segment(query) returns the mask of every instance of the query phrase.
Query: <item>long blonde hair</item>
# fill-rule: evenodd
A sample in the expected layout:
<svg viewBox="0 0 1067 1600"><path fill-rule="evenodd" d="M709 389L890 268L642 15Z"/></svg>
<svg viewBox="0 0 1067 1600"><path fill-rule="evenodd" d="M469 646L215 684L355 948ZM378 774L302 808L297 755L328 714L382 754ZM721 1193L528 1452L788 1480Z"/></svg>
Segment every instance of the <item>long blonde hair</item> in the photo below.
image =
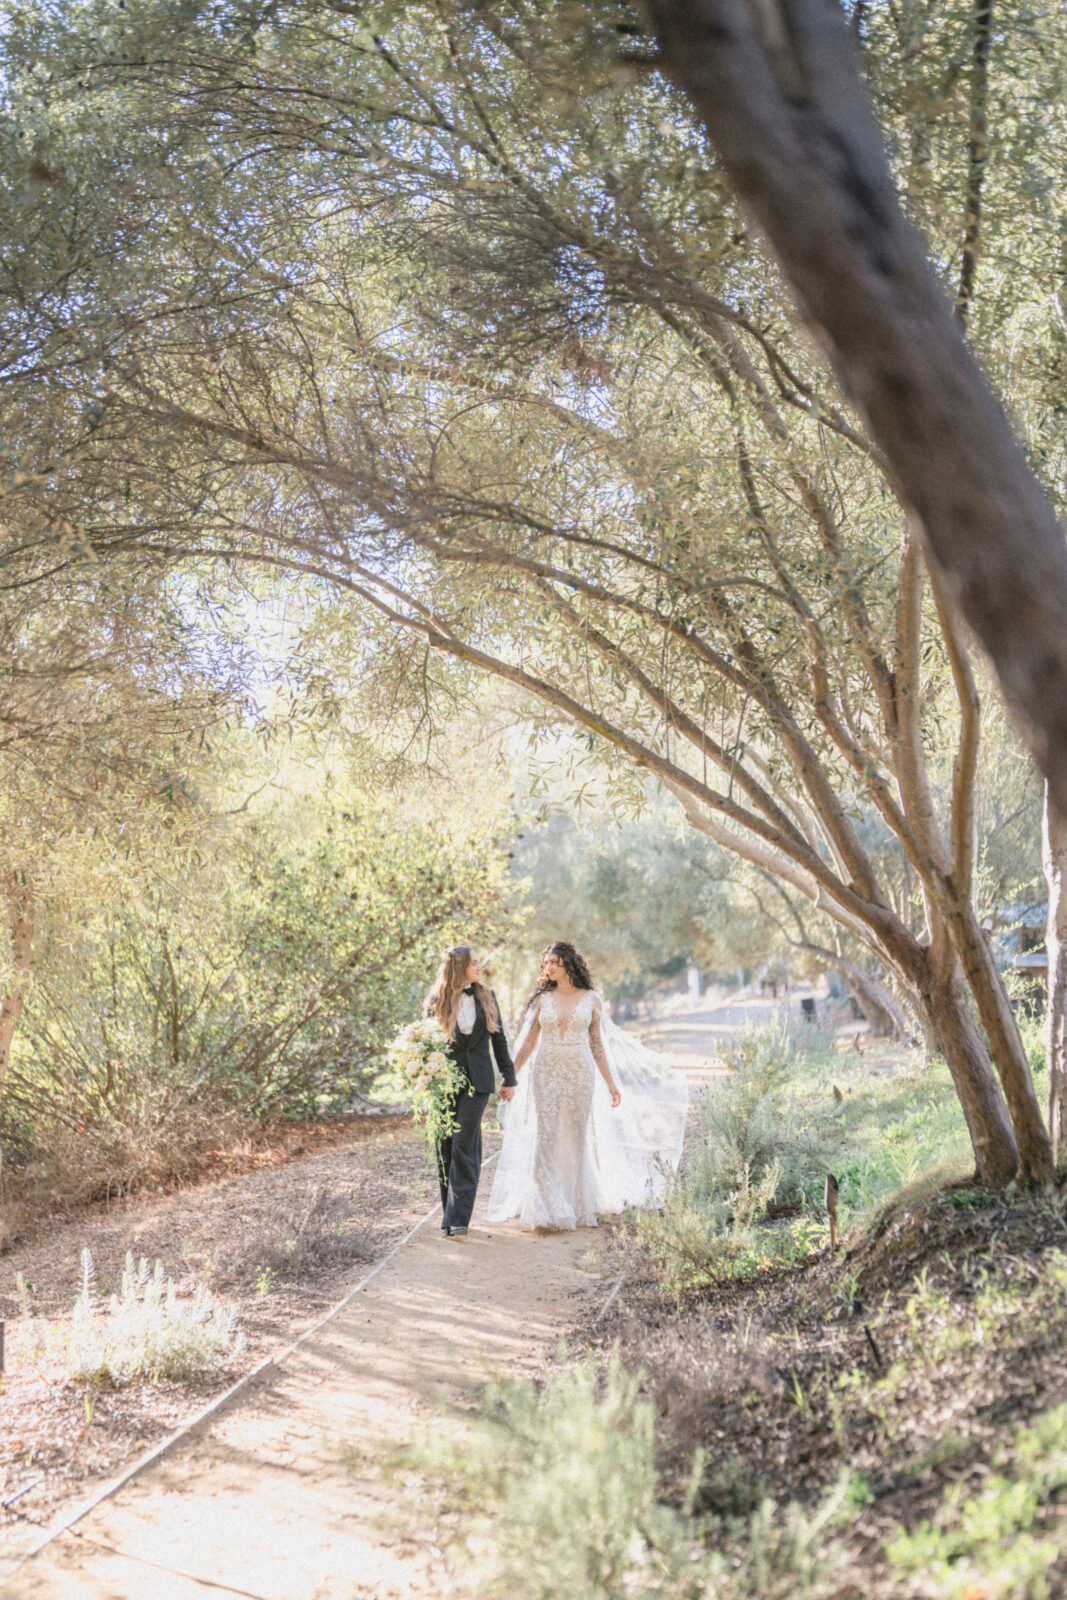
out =
<svg viewBox="0 0 1067 1600"><path fill-rule="evenodd" d="M467 972L474 954L472 947L458 944L446 950L434 982L425 1002L425 1011L428 1016L433 1016L450 1038L455 1038L457 1018L461 996L467 985ZM492 1033L499 1031L500 1021L498 1009L492 993L485 984L478 982L473 985L475 994L484 1011L488 1029Z"/></svg>

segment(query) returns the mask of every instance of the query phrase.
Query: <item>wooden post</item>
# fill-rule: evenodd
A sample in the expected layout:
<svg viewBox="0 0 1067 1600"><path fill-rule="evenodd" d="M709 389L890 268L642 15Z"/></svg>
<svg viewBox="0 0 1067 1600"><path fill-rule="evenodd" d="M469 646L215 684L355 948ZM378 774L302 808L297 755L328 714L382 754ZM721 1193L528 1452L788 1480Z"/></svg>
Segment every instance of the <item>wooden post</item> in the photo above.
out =
<svg viewBox="0 0 1067 1600"><path fill-rule="evenodd" d="M832 1254L837 1248L838 1202L839 1186L838 1181L832 1173L827 1173L824 1188L824 1204L829 1222L830 1236L830 1250Z"/></svg>

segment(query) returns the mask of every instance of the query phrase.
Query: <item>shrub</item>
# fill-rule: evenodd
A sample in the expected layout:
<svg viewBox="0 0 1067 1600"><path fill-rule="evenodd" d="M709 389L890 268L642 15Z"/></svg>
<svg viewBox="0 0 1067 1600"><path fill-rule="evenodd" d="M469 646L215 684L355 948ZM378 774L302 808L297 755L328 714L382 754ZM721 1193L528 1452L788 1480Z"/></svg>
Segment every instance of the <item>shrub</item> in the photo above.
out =
<svg viewBox="0 0 1067 1600"><path fill-rule="evenodd" d="M83 1284L73 1312L69 1333L68 1374L75 1381L120 1388L140 1378L182 1381L218 1371L239 1351L244 1340L235 1330L235 1313L200 1284L190 1299L179 1300L174 1282L165 1278L161 1261L151 1271L144 1257L136 1264L128 1251L119 1294L112 1295L105 1311L94 1295L92 1257L87 1249L82 1252Z"/></svg>
<svg viewBox="0 0 1067 1600"><path fill-rule="evenodd" d="M6 1171L25 1189L56 1189L81 1199L188 1176L247 1118L313 1116L350 1107L370 1094L397 1026L415 1014L441 947L462 931L470 938L492 920L498 928L506 860L498 846L462 847L423 825L400 823L354 800L344 810L325 802L307 807L288 849L281 853L251 821L161 849L96 863L102 892L72 913L43 920L35 950L35 968L0 1105L0 1134Z"/></svg>
<svg viewBox="0 0 1067 1600"><path fill-rule="evenodd" d="M805 1124L799 1118L789 1082L796 1068L791 1034L784 1028L748 1029L720 1053L733 1074L724 1084L711 1086L701 1103L698 1126L690 1140L684 1170L670 1186L662 1210L638 1212L633 1220L636 1234L670 1284L701 1282L709 1277L748 1271L765 1259L795 1258L805 1243L793 1229L783 1228L776 1238L759 1241L755 1229L778 1204L803 1201L806 1189L815 1186L831 1160L831 1145L822 1125L809 1114Z"/></svg>
<svg viewBox="0 0 1067 1600"><path fill-rule="evenodd" d="M806 1184L825 1168L828 1158L828 1140L818 1127L801 1127L790 1113L790 1078L797 1062L791 1034L783 1028L748 1029L719 1052L733 1075L724 1084L711 1087L701 1104L698 1131L687 1156L685 1180L692 1201L708 1209L724 1205L741 1221L758 1221L775 1202L800 1198Z"/></svg>
<svg viewBox="0 0 1067 1600"><path fill-rule="evenodd" d="M773 1499L765 1499L747 1521L732 1523L724 1548L709 1552L703 1561L699 1588L679 1591L704 1600L835 1600L844 1593L839 1575L848 1558L834 1537L835 1529L852 1517L863 1501L862 1485L846 1470L813 1510L791 1503L782 1509Z"/></svg>
<svg viewBox="0 0 1067 1600"><path fill-rule="evenodd" d="M494 1501L494 1538L482 1557L487 1591L532 1600L595 1600L632 1591L648 1569L665 1560L671 1564L677 1535L675 1516L657 1503L652 1406L638 1398L638 1383L614 1360L602 1381L592 1361L556 1375L542 1390L521 1379L490 1389L484 1417L449 1458L432 1454L426 1464L436 1476L444 1466L450 1481L476 1506L483 1493ZM538 1562L530 1562L530 1550L538 1550Z"/></svg>
<svg viewBox="0 0 1067 1600"><path fill-rule="evenodd" d="M659 1502L652 1405L640 1396L640 1380L626 1372L616 1356L602 1372L592 1360L555 1374L541 1387L525 1379L491 1387L464 1440L451 1429L421 1433L403 1452L404 1471L414 1466L444 1487L472 1518L467 1545L479 1595L507 1596L510 1600L720 1600L811 1600L835 1592L832 1576L842 1560L831 1536L850 1499L846 1480L813 1512L763 1502L750 1520L707 1524ZM711 1532L721 1548L708 1551L704 1538ZM699 1486L699 1457L694 1470L693 1491Z"/></svg>
<svg viewBox="0 0 1067 1600"><path fill-rule="evenodd" d="M41 1119L17 1134L12 1164L19 1192L37 1203L49 1193L77 1203L112 1198L147 1187L169 1187L196 1177L211 1160L213 1153L250 1139L256 1125L249 1113L227 1102L221 1095L204 1092L196 1102L176 1102L148 1063L127 1060L121 1096L75 1125L68 1116ZM0 1133L10 1126L0 1113Z"/></svg>
<svg viewBox="0 0 1067 1600"><path fill-rule="evenodd" d="M1062 1517L1055 1503L1067 1486L1067 1404L1045 1413L1032 1425L1020 1431L1001 1465L1011 1465L1011 1473L992 1477L977 1495L966 1496L962 1484L948 1490L935 1523L925 1522L911 1534L901 1531L886 1547L894 1572L921 1580L922 1593L938 1600L960 1600L981 1594L984 1600L1045 1600L1054 1593L1049 1570L1063 1552Z"/></svg>
<svg viewBox="0 0 1067 1600"><path fill-rule="evenodd" d="M254 1283L266 1288L278 1280L298 1280L326 1270L373 1260L378 1252L377 1235L365 1224L354 1223L350 1215L351 1199L322 1185L308 1185L303 1193L284 1202L270 1215L256 1219L252 1233L242 1228L238 1239L212 1262L211 1279L216 1286L244 1286Z"/></svg>

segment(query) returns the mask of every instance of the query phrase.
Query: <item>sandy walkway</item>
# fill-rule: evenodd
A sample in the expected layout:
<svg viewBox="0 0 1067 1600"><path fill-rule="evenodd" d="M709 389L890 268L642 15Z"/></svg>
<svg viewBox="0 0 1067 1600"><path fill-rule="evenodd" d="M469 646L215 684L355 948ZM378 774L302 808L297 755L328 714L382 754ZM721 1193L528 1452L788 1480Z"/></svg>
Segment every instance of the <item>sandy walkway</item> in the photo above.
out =
<svg viewBox="0 0 1067 1600"><path fill-rule="evenodd" d="M582 1302L607 1292L586 1261L592 1233L534 1239L509 1226L485 1226L485 1183L473 1231L463 1244L442 1239L434 1216L341 1312L193 1436L184 1440L32 1557L0 1573L3 1600L183 1600L233 1594L257 1600L389 1600L424 1596L444 1600L450 1586L442 1555L429 1540L417 1544L391 1527L391 1499L405 1491L375 1473L345 1470L338 1460L340 1444L371 1449L382 1429L398 1433L444 1396L461 1400L484 1376L533 1368L574 1320Z"/></svg>

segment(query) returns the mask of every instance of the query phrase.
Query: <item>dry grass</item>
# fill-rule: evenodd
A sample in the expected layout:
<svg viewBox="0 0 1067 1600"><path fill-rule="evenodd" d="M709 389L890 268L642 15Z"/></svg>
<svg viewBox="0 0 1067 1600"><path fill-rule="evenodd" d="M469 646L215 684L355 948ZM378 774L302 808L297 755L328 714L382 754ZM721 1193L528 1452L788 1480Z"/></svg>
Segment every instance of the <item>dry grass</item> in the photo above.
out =
<svg viewBox="0 0 1067 1600"><path fill-rule="evenodd" d="M18 1208L28 1216L103 1200L107 1203L146 1190L172 1189L196 1181L218 1166L220 1153L265 1146L277 1139L277 1129L259 1123L245 1111L224 1102L205 1100L168 1110L165 1115L119 1118L77 1128L56 1122L38 1131L38 1141L32 1157L5 1173L4 1196L6 1212Z"/></svg>
<svg viewBox="0 0 1067 1600"><path fill-rule="evenodd" d="M277 1282L299 1282L320 1277L323 1273L374 1260L380 1252L377 1229L349 1192L336 1192L323 1182L309 1182L303 1188L272 1199L276 1203L264 1205L257 1194L234 1220L235 1238L212 1256L209 1271L212 1287L270 1289Z"/></svg>

